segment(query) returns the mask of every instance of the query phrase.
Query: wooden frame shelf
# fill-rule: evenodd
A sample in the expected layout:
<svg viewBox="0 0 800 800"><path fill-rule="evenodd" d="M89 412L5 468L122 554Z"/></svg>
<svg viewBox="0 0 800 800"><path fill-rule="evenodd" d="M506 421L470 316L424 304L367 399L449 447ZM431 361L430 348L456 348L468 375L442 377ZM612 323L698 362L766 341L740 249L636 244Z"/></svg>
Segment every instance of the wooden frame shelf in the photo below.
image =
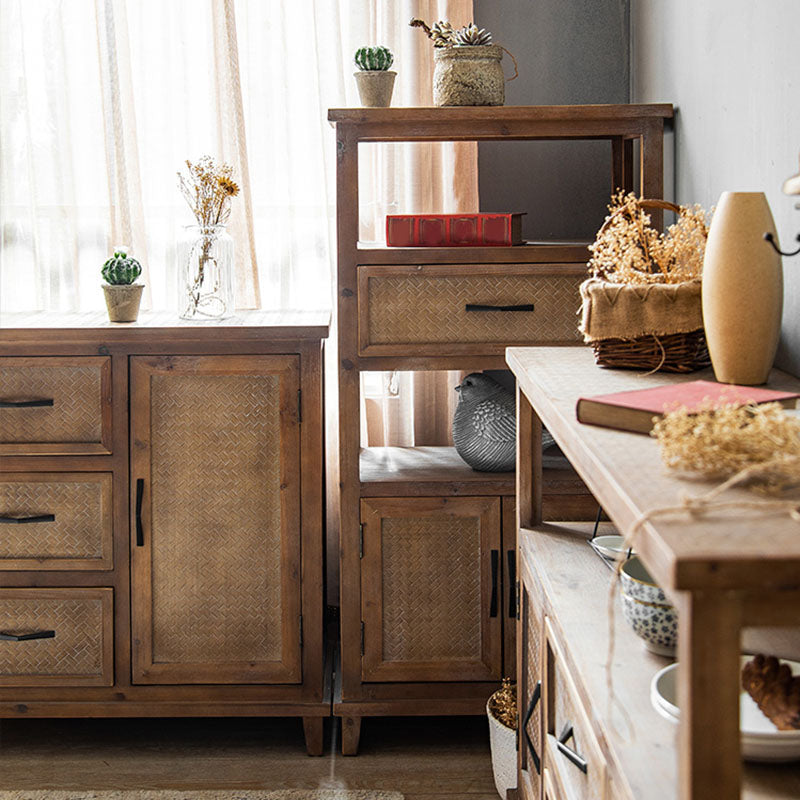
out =
<svg viewBox="0 0 800 800"><path fill-rule="evenodd" d="M359 152L363 143L463 141L605 140L610 145L610 190L639 188L647 197L663 196L663 128L674 112L670 104L511 107L330 109L327 117L336 131L337 179L338 473L341 661L334 698L334 714L343 719L342 748L347 755L357 752L362 715L481 713L493 684L462 677L452 665L431 671L396 673L397 680L380 683L364 679L365 640L374 654L379 648L373 604L380 602L380 579L364 572L362 508L372 499L393 499L408 506L403 518L413 519L414 506L442 508L442 526L457 500L500 501L501 519L494 573L506 601L514 582L514 474L473 473L451 449L360 448L360 372L391 370L504 370L504 349L510 342L576 345L579 339L573 314L580 304L577 288L590 253L586 242L533 242L511 247L394 248L359 241ZM537 487L552 518L595 518L597 504L571 469L547 470ZM494 629L494 653L502 651L503 675L513 674L514 623L508 615ZM475 567L473 562L452 567L458 578ZM508 320L509 309L531 315ZM422 602L418 614L435 613ZM653 222L659 226L662 216L654 211Z"/></svg>

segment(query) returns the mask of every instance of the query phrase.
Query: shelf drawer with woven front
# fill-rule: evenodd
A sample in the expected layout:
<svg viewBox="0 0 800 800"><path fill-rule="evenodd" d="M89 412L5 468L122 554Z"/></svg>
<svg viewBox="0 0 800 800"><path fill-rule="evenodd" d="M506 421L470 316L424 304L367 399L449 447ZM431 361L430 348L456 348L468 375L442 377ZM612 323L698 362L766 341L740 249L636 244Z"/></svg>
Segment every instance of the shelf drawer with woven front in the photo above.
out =
<svg viewBox="0 0 800 800"><path fill-rule="evenodd" d="M358 268L358 330L359 354L365 356L392 355L487 355L502 354L506 346L517 344L572 344L579 341L576 313L580 305L579 285L585 276L585 264L490 264L486 265L442 265L362 266Z"/></svg>
<svg viewBox="0 0 800 800"><path fill-rule="evenodd" d="M112 517L112 473L87 473L0 473L0 570L109 570L113 568Z"/></svg>
<svg viewBox="0 0 800 800"><path fill-rule="evenodd" d="M109 357L4 357L0 358L0 455L83 455L106 454L111 453L111 361Z"/></svg>
<svg viewBox="0 0 800 800"><path fill-rule="evenodd" d="M109 588L16 588L0 590L0 686L113 686L113 590Z"/></svg>
<svg viewBox="0 0 800 800"><path fill-rule="evenodd" d="M574 682L568 670L550 620L545 618L545 630L547 657L545 682L549 695L546 712L545 726L546 732L546 750L544 762L559 778L569 797L575 800L604 800L606 796L606 764Z"/></svg>
<svg viewBox="0 0 800 800"><path fill-rule="evenodd" d="M499 680L502 675L501 499L497 497L416 498L373 498L361 500L361 518L363 527L362 566L362 610L363 632L362 680L367 681L457 681Z"/></svg>

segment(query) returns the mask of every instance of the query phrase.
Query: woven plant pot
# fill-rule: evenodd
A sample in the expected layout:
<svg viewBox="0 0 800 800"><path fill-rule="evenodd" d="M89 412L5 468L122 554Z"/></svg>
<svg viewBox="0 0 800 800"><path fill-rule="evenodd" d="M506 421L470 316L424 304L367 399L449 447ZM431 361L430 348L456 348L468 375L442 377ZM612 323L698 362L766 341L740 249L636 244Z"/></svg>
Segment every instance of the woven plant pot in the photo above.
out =
<svg viewBox="0 0 800 800"><path fill-rule="evenodd" d="M503 105L505 100L505 79L501 64L504 49L498 45L482 45L478 46L442 47L434 48L433 102L435 106L468 106Z"/></svg>
<svg viewBox="0 0 800 800"><path fill-rule="evenodd" d="M517 769L516 730L508 727L495 718L490 709L491 697L486 708L490 732L490 745L493 773L496 788L501 798L506 799L508 789L517 789Z"/></svg>

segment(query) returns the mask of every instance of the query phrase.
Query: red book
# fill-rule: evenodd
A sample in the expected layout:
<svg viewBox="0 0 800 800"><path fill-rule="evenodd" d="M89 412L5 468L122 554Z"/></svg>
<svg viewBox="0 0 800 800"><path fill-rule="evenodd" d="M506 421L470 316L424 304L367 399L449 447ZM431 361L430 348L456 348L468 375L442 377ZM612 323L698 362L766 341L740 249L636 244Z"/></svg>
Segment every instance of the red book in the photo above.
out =
<svg viewBox="0 0 800 800"><path fill-rule="evenodd" d="M697 380L645 389L581 398L577 402L576 414L579 422L640 433L649 433L657 420L667 412L683 407L692 412L711 406L759 404L770 402L779 402L787 408L794 408L799 394L756 387L717 383L712 381Z"/></svg>
<svg viewBox="0 0 800 800"><path fill-rule="evenodd" d="M389 247L414 247L509 246L522 244L521 221L524 212L508 213L434 214L386 215L386 242Z"/></svg>

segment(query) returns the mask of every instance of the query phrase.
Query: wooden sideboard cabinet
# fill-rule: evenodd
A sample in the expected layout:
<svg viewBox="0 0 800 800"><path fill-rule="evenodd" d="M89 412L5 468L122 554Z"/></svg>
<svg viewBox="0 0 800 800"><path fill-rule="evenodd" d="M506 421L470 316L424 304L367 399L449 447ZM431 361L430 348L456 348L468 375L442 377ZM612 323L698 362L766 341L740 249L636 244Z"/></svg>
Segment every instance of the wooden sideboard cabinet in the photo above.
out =
<svg viewBox="0 0 800 800"><path fill-rule="evenodd" d="M532 457L544 423L622 534L627 536L641 514L678 503L681 494L700 494L708 485L683 480L664 469L656 441L650 437L577 423L575 409L578 398L697 379L714 379L711 370L686 375L646 374L597 368L589 348L509 348L506 358L518 380L518 557L521 594L517 657L521 732L518 754L518 795L523 800L687 800L779 799L800 798L800 771L795 764L742 764L739 747L740 652L762 652L796 660L800 654L800 538L798 524L787 514L754 509L654 516L635 540L636 552L679 609L678 688L681 719L679 726L661 717L651 705L651 678L673 660L649 652L625 620L617 597L612 629L608 614L611 573L587 543L593 526L583 523L542 521L542 505L534 490L540 468ZM774 369L767 386L797 393L799 380ZM610 705L606 668L611 630L614 642L612 671L615 702ZM724 500L752 501L754 495L743 488L726 492Z"/></svg>
<svg viewBox="0 0 800 800"><path fill-rule="evenodd" d="M330 713L323 642L323 594L322 341L327 334L327 315L248 313L223 322L185 323L165 314L127 325L105 323L100 315L4 315L0 334L0 574L0 716L302 716L309 754L322 753L322 719Z"/></svg>
<svg viewBox="0 0 800 800"><path fill-rule="evenodd" d="M609 141L610 190L634 188L634 140L640 141L637 183L648 197L661 197L663 121L673 116L671 104L632 106L593 106L343 109L329 110L337 141L337 250L339 552L341 619L341 662L334 691L334 713L343 719L342 752L357 753L362 716L382 715L482 714L502 675L513 675L516 604L514 473L474 473L450 447L360 447L360 373L387 370L495 370L505 368L504 349L509 344L575 345L579 340L575 313L580 304L578 286L586 275L587 244L532 243L511 247L395 248L359 241L359 147L366 143L472 140L601 139ZM594 519L598 505L570 467L544 470L536 487L550 519Z"/></svg>

